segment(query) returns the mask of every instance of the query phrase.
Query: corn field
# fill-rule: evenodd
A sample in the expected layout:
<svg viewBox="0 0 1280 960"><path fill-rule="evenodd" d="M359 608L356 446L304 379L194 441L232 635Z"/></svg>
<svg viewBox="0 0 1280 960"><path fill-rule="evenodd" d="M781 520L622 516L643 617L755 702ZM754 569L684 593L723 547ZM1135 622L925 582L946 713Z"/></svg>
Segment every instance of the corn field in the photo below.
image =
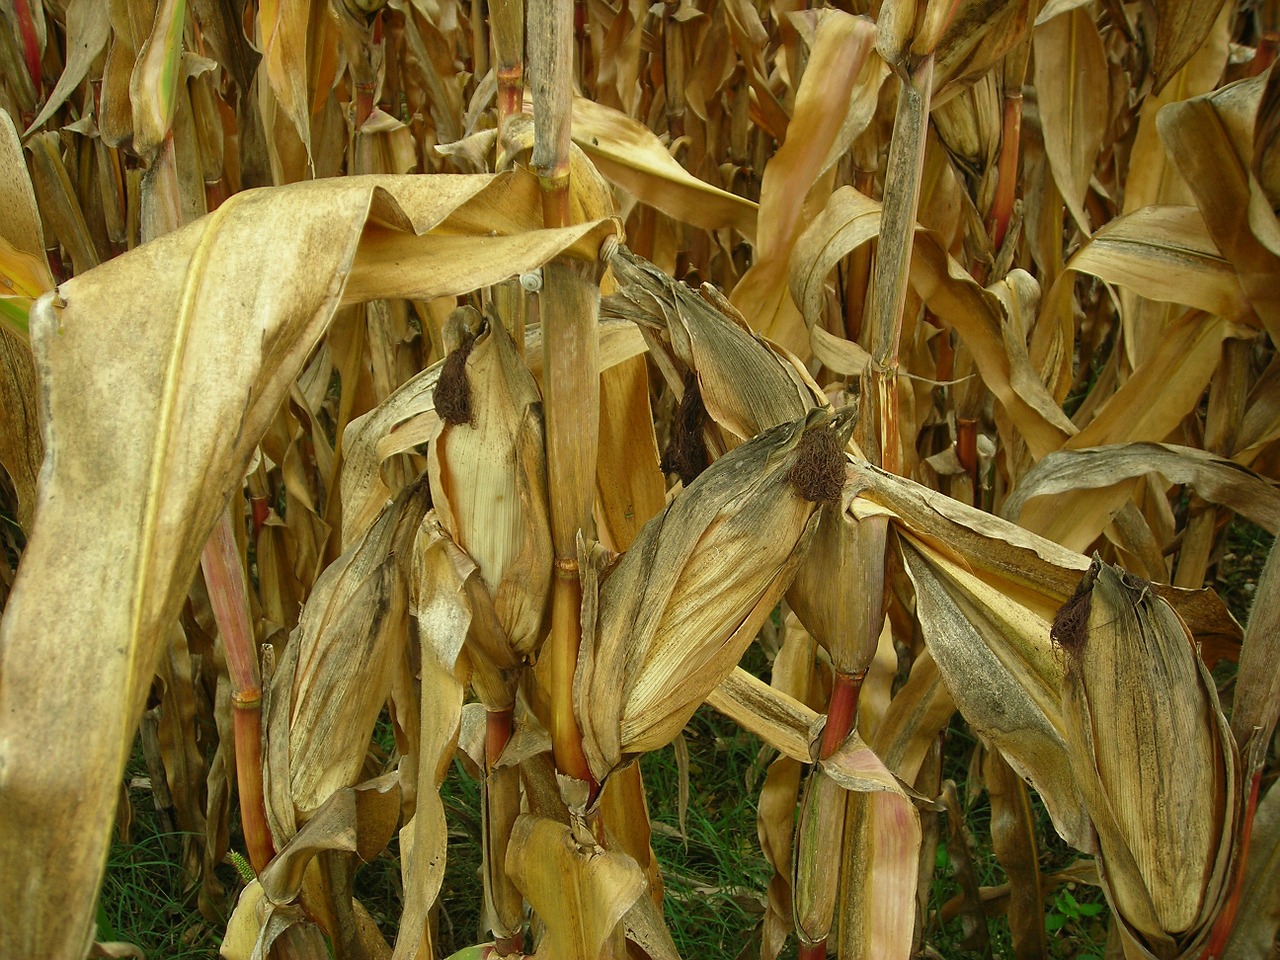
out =
<svg viewBox="0 0 1280 960"><path fill-rule="evenodd" d="M980 739L971 774L990 795L993 845L1009 884L999 903L1018 960L1047 956L1046 907L1061 880L1040 867L1031 789L1109 907L1108 959L1270 958L1280 923L1280 561L1265 563L1246 628L1206 586L1233 522L1280 531L1280 18L1277 0L662 0L7 0L0 38L0 601L0 958L140 956L128 943L96 943L96 902L139 724L172 801L193 906L220 928L224 958L436 958L449 823L440 788L457 762L481 781L483 921L458 957L675 960L639 756L668 747L704 703L765 743L756 839L773 872L743 956L896 960L928 954L922 916L947 811L939 744L958 713ZM400 873L397 934L390 943L352 889L359 870L396 843ZM767 647L767 671L739 665L755 643ZM214 871L238 853L243 885Z"/></svg>

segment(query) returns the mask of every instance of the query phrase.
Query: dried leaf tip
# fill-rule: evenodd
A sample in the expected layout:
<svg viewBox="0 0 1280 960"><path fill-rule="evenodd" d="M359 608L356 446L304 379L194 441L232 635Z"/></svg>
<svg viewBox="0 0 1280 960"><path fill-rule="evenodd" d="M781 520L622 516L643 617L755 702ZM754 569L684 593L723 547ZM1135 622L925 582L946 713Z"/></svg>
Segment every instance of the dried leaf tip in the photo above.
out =
<svg viewBox="0 0 1280 960"><path fill-rule="evenodd" d="M795 462L787 475L787 479L805 500L815 503L835 502L841 498L846 476L845 444L853 422L852 415L839 414L827 424L807 430L799 441Z"/></svg>
<svg viewBox="0 0 1280 960"><path fill-rule="evenodd" d="M1053 644L1067 651L1077 653L1081 652L1088 638L1088 626L1092 603L1092 590L1102 563L1096 553L1093 562L1081 579L1071 597L1065 602L1056 615L1050 631L1050 637Z"/></svg>
<svg viewBox="0 0 1280 960"><path fill-rule="evenodd" d="M473 416L470 388L465 369L467 359L476 341L476 334L466 331L457 347L448 354L443 363L438 381L433 394L433 400L436 412L447 424L456 425L472 422Z"/></svg>

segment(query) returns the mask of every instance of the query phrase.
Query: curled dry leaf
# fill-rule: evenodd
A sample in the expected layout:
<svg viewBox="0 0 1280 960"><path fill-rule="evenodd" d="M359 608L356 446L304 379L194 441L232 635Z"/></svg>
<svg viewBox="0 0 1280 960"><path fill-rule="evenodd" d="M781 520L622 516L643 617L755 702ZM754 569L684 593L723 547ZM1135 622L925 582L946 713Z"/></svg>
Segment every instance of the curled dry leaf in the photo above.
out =
<svg viewBox="0 0 1280 960"><path fill-rule="evenodd" d="M1075 430L1030 364L1025 348L1017 349L1017 339L1005 334L1012 326L1009 315L1012 302L984 289L950 256L933 235L917 226L911 247L910 282L932 313L955 328L972 352L977 369L1035 455L1041 455L1059 447ZM817 330L827 277L842 258L880 234L882 205L851 187L842 187L833 194L826 206L797 240L790 264L790 284L793 296L811 330ZM1025 277L1035 289L1034 279Z"/></svg>
<svg viewBox="0 0 1280 960"><path fill-rule="evenodd" d="M1257 474L1229 460L1195 448L1160 443L1131 443L1102 447L1089 447L1058 451L1046 457L1024 476L1006 499L1001 512L1006 517L1034 527L1038 524L1025 515L1035 498L1076 491L1096 490L1151 473L1159 473L1168 483L1191 485L1202 499L1227 507L1274 533L1280 531L1280 491ZM1107 515L1094 522L1093 527L1099 532L1111 516ZM1055 500L1052 510L1061 509L1061 500ZM1046 505L1041 500L1038 513L1045 511Z"/></svg>
<svg viewBox="0 0 1280 960"><path fill-rule="evenodd" d="M627 911L645 893L644 875L636 862L624 854L603 849L588 838L580 838L568 824L525 813L516 820L507 854L507 871L546 925L536 955L551 960L598 960L604 946Z"/></svg>
<svg viewBox="0 0 1280 960"><path fill-rule="evenodd" d="M796 94L796 105L785 142L766 166L763 175L756 262L736 286L730 298L754 329L804 358L809 354L808 339L787 289L788 264L794 244L803 227L806 203L817 203L832 187L821 187L823 175L871 121L888 67L874 50L876 31L871 22L828 8L819 19L807 66Z"/></svg>
<svg viewBox="0 0 1280 960"><path fill-rule="evenodd" d="M758 204L724 191L691 175L671 155L667 148L647 127L617 110L581 97L575 97L573 103L573 140L593 162L602 175L639 199L678 220L708 229L732 226L751 241L755 239Z"/></svg>
<svg viewBox="0 0 1280 960"><path fill-rule="evenodd" d="M94 61L105 47L110 34L109 5L93 0L74 0L67 6L66 19L68 57L62 73L39 113L28 126L26 133L30 134L40 127L67 99L86 76Z"/></svg>
<svg viewBox="0 0 1280 960"><path fill-rule="evenodd" d="M1081 232L1088 237L1097 225L1091 225L1085 210L1085 199L1109 116L1108 98L1098 89L1099 79L1107 75L1106 53L1091 10L1076 8L1035 27L1034 38L1036 87L1048 161L1059 191Z"/></svg>

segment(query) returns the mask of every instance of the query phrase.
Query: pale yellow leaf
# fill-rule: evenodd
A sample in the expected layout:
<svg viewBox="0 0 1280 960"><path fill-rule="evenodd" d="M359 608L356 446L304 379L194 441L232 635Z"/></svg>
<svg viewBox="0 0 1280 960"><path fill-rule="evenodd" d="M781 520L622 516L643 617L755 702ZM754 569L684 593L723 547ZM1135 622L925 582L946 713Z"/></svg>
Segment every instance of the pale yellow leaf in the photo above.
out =
<svg viewBox="0 0 1280 960"><path fill-rule="evenodd" d="M1084 203L1109 114L1106 54L1091 12L1078 7L1036 27L1034 33L1035 86L1039 96L1039 110L1049 165L1064 201L1082 233L1087 237L1097 225L1091 225L1084 208Z"/></svg>

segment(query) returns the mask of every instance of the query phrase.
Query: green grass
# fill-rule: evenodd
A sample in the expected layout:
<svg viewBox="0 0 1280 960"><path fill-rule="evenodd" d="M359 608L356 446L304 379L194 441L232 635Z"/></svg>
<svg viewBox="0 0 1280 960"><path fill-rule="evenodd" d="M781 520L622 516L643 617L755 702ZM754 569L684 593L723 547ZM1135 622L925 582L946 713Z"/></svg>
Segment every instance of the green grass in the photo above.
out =
<svg viewBox="0 0 1280 960"><path fill-rule="evenodd" d="M677 947L684 957L737 957L748 943L758 944L764 905L763 895L772 872L756 841L756 801L766 768L761 763L761 742L704 706L693 717L684 733L689 752L689 800L683 837L680 832L678 801L679 770L673 747L647 754L640 761L654 826L652 844L662 869L665 891L664 910Z"/></svg>
<svg viewBox="0 0 1280 960"><path fill-rule="evenodd" d="M938 845L925 925L925 942L936 954L951 960L986 957L1014 957L1009 922L1004 914L984 917L985 937L970 938L959 915L944 923L941 918L941 907L961 892L948 846L946 814L940 814ZM965 840L980 887L996 887L1008 880L993 850L990 830L991 812L989 797L979 785L969 786L969 772L978 741L958 713L948 728L943 761L943 777L957 783L957 793L964 813ZM1073 883L1051 890L1046 880L1044 905L1049 958L1102 959L1106 938L1107 907L1100 888ZM1057 835L1039 796L1029 787L1041 878L1083 858Z"/></svg>
<svg viewBox="0 0 1280 960"><path fill-rule="evenodd" d="M158 832L154 816L140 809L128 842L117 841L111 846L98 909L98 940L136 943L149 957L170 959L216 957L224 926L208 923L195 908L194 895L188 892L191 883L177 864L173 850L182 843L182 835Z"/></svg>

